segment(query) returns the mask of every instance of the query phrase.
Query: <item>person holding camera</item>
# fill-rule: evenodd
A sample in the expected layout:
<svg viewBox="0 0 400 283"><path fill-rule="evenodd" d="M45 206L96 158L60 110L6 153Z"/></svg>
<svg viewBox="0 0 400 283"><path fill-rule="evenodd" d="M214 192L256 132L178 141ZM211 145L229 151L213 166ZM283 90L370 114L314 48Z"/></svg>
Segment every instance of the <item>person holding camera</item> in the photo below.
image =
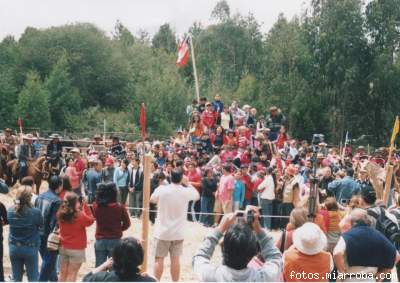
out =
<svg viewBox="0 0 400 283"><path fill-rule="evenodd" d="M282 270L282 256L279 250L275 247L272 235L266 233L262 228L260 222L260 214L258 208L254 207L249 207L245 216L247 220L242 219L243 212L231 213L225 215L218 227L214 230L206 237L201 246L193 258L192 266L194 271L198 276L200 281L221 282L229 282L233 281L238 282L261 282L278 281ZM223 238L222 248L223 264L219 266L215 266L211 264L211 258L217 245L221 238ZM256 267L249 267L249 263L257 256L258 260L262 256L262 263Z"/></svg>
<svg viewBox="0 0 400 283"><path fill-rule="evenodd" d="M74 192L67 192L63 202L57 213L57 218L59 227L60 241L60 252L59 250L61 267L60 268L59 281L70 282L75 282L80 268L83 262L85 262L85 250L87 246L87 239L86 228L92 225L95 220L89 207L86 201L85 201Z"/></svg>

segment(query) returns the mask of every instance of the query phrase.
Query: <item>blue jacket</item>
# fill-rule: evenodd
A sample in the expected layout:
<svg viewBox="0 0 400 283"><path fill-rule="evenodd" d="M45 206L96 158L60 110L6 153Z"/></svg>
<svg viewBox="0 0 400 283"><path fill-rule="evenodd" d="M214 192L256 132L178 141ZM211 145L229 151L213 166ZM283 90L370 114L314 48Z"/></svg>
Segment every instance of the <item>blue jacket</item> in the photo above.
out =
<svg viewBox="0 0 400 283"><path fill-rule="evenodd" d="M97 188L97 184L101 182L101 172L97 172L94 168L92 168L87 171L86 175L88 186L87 191L88 189L88 192L94 195L96 192Z"/></svg>
<svg viewBox="0 0 400 283"><path fill-rule="evenodd" d="M41 236L47 237L53 230L57 222L56 214L61 204L61 200L56 193L49 189L49 190L41 194L36 198L35 203L35 207L40 210L41 214L43 218L44 225L40 231Z"/></svg>
<svg viewBox="0 0 400 283"><path fill-rule="evenodd" d="M18 245L23 245L35 247L39 247L40 243L40 237L39 230L43 224L43 219L40 210L36 208L25 208L21 216L17 215L15 211L15 206L13 206L8 209L7 213L7 217L9 222L9 244Z"/></svg>
<svg viewBox="0 0 400 283"><path fill-rule="evenodd" d="M213 100L212 105L214 109L214 111L218 112L219 113L223 112L224 106L224 104L220 101L214 101Z"/></svg>
<svg viewBox="0 0 400 283"><path fill-rule="evenodd" d="M129 173L127 168L125 171L122 171L120 167L116 167L114 172L113 181L116 185L118 188L123 187L127 187L128 185L129 177Z"/></svg>
<svg viewBox="0 0 400 283"><path fill-rule="evenodd" d="M245 195L245 186L243 182L238 180L235 181L235 182L233 194L233 201L235 202L239 202L240 204L240 206L242 206L244 201Z"/></svg>
<svg viewBox="0 0 400 283"><path fill-rule="evenodd" d="M338 203L343 204L344 199L345 200L350 200L354 194L355 195L356 195L360 193L360 184L355 181L352 177L348 176L347 176L340 180L336 180L332 182L328 185L328 192L333 195L334 195Z"/></svg>

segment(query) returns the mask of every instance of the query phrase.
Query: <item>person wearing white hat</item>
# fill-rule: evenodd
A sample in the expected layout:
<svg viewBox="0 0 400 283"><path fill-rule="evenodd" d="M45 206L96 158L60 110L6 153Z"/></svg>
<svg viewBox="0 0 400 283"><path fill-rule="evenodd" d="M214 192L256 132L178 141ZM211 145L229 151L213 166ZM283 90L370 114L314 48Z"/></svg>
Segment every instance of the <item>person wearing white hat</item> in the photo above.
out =
<svg viewBox="0 0 400 283"><path fill-rule="evenodd" d="M283 275L285 281L290 282L312 281L327 282L329 279L327 275L334 269L333 260L331 254L323 250L327 247L327 239L325 235L318 225L308 222L295 230L293 234L293 244L283 255L284 260Z"/></svg>
<svg viewBox="0 0 400 283"><path fill-rule="evenodd" d="M23 143L18 146L18 151L17 149L18 154L19 170L19 178L20 182L26 175L27 177L28 169L28 161L30 161L34 159L34 153L33 142L35 138L32 134L28 134L23 136Z"/></svg>

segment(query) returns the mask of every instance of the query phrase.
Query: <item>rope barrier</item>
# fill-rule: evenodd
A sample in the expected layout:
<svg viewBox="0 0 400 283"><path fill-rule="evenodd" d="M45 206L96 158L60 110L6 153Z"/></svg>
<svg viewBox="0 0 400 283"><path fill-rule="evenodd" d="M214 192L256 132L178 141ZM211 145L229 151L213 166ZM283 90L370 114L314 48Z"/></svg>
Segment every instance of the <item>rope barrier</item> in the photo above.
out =
<svg viewBox="0 0 400 283"><path fill-rule="evenodd" d="M199 215L209 215L218 216L222 216L225 214L223 213L214 213L198 212L194 212L188 211L187 214L190 215L194 215L192 214ZM260 215L260 218L289 218L289 216L275 215ZM147 209L138 207L133 207L125 206L128 210L139 210L144 211ZM157 210L146 210L149 212L157 212Z"/></svg>

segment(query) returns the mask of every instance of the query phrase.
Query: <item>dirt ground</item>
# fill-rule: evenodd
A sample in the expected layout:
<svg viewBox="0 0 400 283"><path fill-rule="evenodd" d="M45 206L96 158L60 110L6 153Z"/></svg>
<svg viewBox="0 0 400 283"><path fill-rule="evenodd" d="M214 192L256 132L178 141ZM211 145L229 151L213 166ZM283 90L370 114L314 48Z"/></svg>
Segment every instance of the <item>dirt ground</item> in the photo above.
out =
<svg viewBox="0 0 400 283"><path fill-rule="evenodd" d="M201 225L196 223L188 222L186 228L183 255L181 259L181 272L180 281L198 281L191 268L192 257L208 232L211 231L211 228L206 228ZM95 223L87 229L88 246L86 250L86 255L87 261L82 266L79 273L78 280L93 269L95 265L94 245L95 241ZM3 231L4 243L4 267L6 281L11 272L11 266L8 254L9 254L7 241L8 237L8 226L5 226ZM141 239L142 221L131 217L131 226L128 230L124 232L124 237L131 236ZM149 240L148 274L152 274L153 270L154 258L152 248L152 237L153 227L150 223ZM0 200L7 208L12 205L13 191L12 191L7 195L0 194ZM166 259L162 281L171 281L169 270L169 259ZM221 263L221 252L220 248L216 248L212 261L216 264ZM41 191L45 190L47 184L42 184Z"/></svg>
<svg viewBox="0 0 400 283"><path fill-rule="evenodd" d="M193 256L206 235L211 231L211 228L206 228L201 225L196 223L188 222L186 228L185 238L183 251L183 255L181 259L181 272L180 281L189 282L198 281L194 273L193 273L191 265ZM78 280L93 269L95 265L94 242L95 244L95 223L87 229L88 245L86 251L86 256L87 260L82 266L79 273ZM8 254L9 254L7 241L8 237L8 226L5 226L3 232L4 257L3 257L5 277L7 279L11 273L11 266ZM131 217L131 226L123 235L124 237L131 236L141 239L142 221ZM150 223L149 240L148 265L148 272L151 276L153 272L154 258L152 248L152 237L153 227ZM0 201L7 207L11 206L14 193L12 190L8 195L0 194ZM171 281L169 270L169 260L166 258L165 263L163 276L161 281ZM221 263L221 249L217 247L211 261L217 265ZM392 281L397 283L395 268L392 273L394 279ZM275 240L279 237L279 232L272 232ZM47 184L43 184L40 191L45 190Z"/></svg>

